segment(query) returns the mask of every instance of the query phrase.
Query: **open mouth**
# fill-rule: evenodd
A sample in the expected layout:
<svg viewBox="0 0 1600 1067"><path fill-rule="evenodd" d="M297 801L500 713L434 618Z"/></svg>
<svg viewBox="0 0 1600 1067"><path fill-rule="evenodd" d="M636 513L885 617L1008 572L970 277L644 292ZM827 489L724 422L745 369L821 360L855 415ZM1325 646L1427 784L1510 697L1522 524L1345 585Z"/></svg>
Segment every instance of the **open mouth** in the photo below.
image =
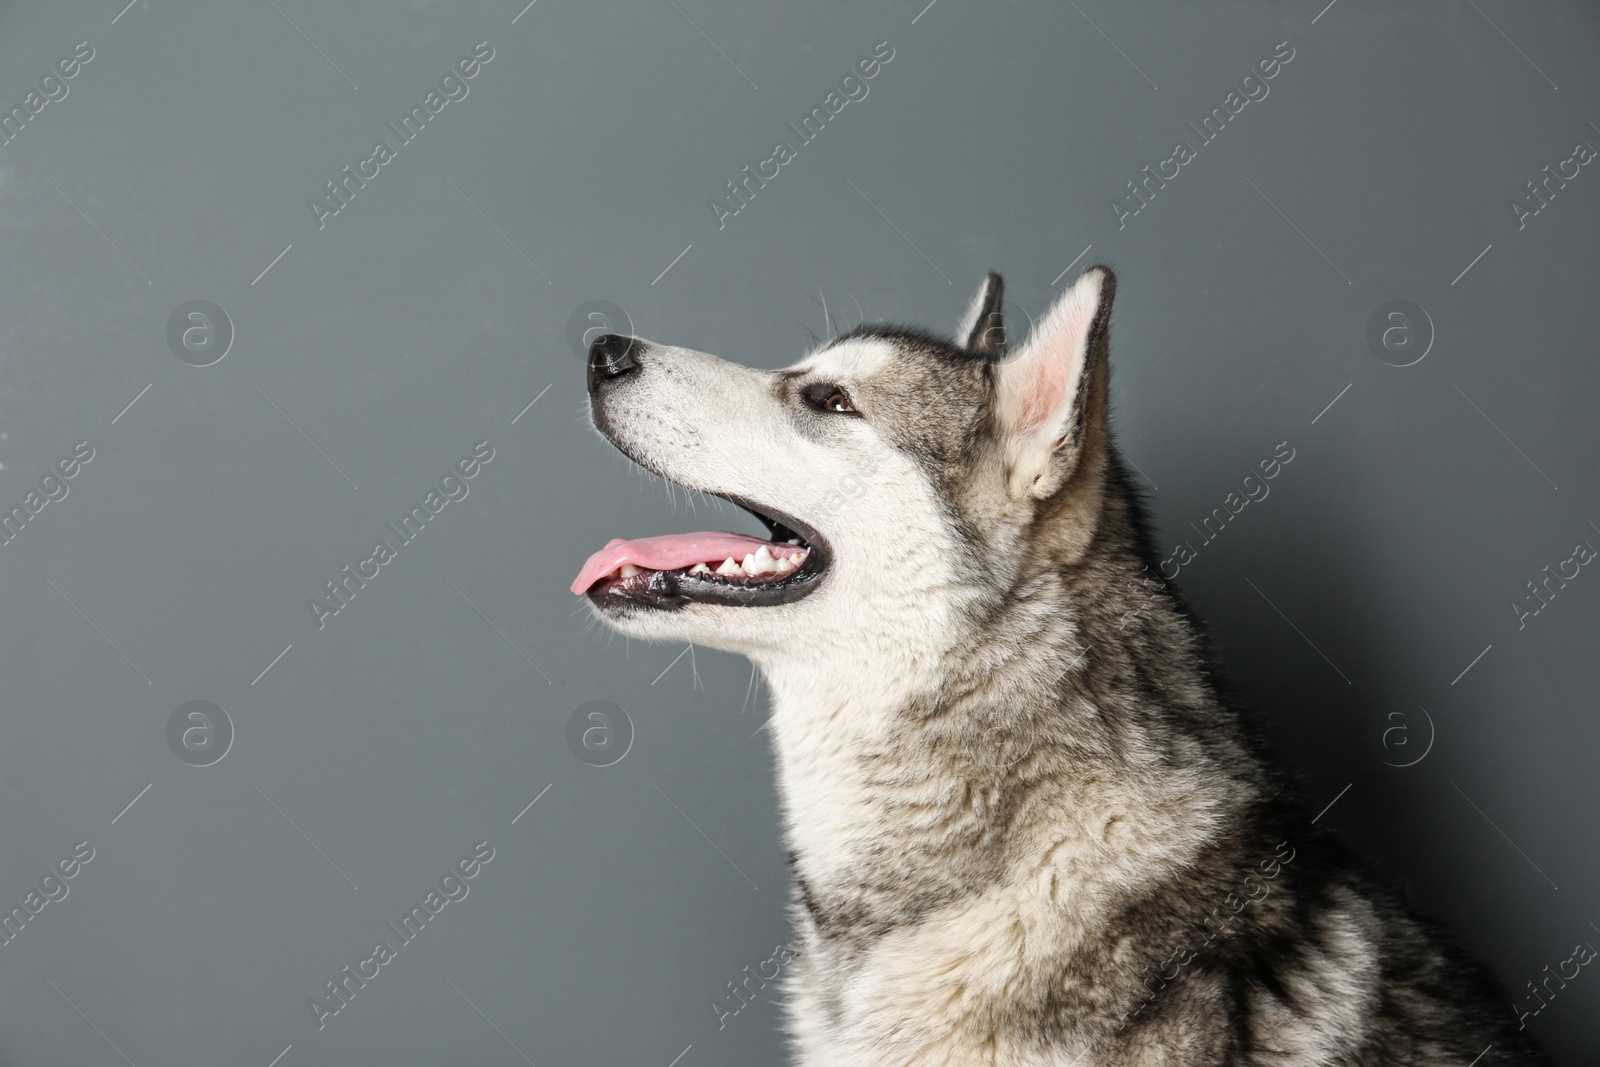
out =
<svg viewBox="0 0 1600 1067"><path fill-rule="evenodd" d="M587 560L571 587L575 594L587 594L598 607L641 606L674 610L695 602L747 608L792 603L816 589L830 562L826 543L816 532L793 518L725 494L723 498L755 516L768 528L769 540L727 532L701 532L630 540L614 539Z"/></svg>

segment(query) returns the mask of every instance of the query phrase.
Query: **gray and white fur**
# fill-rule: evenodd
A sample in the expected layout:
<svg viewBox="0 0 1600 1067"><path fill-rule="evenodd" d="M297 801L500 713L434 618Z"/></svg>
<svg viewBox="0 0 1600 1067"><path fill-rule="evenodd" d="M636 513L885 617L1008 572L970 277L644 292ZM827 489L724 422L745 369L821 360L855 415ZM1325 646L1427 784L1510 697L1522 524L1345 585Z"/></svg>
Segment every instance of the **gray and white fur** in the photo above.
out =
<svg viewBox="0 0 1600 1067"><path fill-rule="evenodd" d="M821 562L787 596L741 601L698 596L673 578L590 596L602 617L626 635L709 646L749 656L768 682L783 824L792 865L797 953L786 988L787 1026L801 1067L1123 1067L1257 1065L1349 1067L1546 1064L1487 974L1309 822L1289 778L1266 761L1255 731L1214 679L1202 635L1173 589L1155 577L1146 522L1110 440L1108 334L1115 276L1099 265L1083 272L1020 344L1006 344L1000 277L989 274L952 340L913 329L864 326L826 343L785 371L756 371L687 349L633 339L599 338L589 369L593 418L606 438L642 466L678 485L732 499L807 535Z"/></svg>

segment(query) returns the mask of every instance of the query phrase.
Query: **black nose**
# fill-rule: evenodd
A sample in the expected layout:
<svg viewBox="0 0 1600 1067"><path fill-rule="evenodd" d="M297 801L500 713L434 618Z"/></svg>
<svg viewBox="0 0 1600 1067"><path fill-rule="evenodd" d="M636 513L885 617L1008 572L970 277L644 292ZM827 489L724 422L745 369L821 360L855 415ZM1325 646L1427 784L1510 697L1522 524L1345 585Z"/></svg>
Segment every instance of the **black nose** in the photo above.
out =
<svg viewBox="0 0 1600 1067"><path fill-rule="evenodd" d="M621 335L607 333L597 337L590 346L587 364L588 387L592 393L604 382L637 372L641 368L635 351L642 343L637 339Z"/></svg>

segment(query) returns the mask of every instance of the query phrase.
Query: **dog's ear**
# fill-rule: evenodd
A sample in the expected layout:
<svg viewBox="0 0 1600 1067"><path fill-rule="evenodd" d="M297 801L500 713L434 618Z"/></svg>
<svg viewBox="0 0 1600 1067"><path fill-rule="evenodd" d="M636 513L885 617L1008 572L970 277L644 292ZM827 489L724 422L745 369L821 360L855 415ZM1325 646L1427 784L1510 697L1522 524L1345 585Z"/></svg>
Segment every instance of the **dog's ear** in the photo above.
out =
<svg viewBox="0 0 1600 1067"><path fill-rule="evenodd" d="M957 344L982 357L994 358L1004 353L1005 335L1002 315L1003 281L999 274L990 271L980 286L957 328L954 338Z"/></svg>
<svg viewBox="0 0 1600 1067"><path fill-rule="evenodd" d="M1102 265L1086 270L1058 300L1014 353L994 367L994 415L1005 456L1009 487L1016 497L1047 498L1064 484L1087 454L1098 454L1101 443L1090 438L1104 435L1108 392L1108 323L1115 286L1114 274Z"/></svg>

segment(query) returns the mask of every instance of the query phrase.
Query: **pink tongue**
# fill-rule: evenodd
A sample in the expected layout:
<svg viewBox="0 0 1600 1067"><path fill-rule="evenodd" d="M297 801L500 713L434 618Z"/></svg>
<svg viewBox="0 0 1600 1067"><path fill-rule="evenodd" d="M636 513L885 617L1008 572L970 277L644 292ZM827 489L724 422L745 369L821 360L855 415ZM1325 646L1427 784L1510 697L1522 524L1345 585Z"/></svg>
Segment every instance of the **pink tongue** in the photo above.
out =
<svg viewBox="0 0 1600 1067"><path fill-rule="evenodd" d="M587 560L571 587L573 593L582 594L603 576L628 563L651 570L666 571L684 569L703 562L713 568L729 557L738 561L762 547L772 548L774 543L739 534L706 532L652 537L635 540L614 539Z"/></svg>

